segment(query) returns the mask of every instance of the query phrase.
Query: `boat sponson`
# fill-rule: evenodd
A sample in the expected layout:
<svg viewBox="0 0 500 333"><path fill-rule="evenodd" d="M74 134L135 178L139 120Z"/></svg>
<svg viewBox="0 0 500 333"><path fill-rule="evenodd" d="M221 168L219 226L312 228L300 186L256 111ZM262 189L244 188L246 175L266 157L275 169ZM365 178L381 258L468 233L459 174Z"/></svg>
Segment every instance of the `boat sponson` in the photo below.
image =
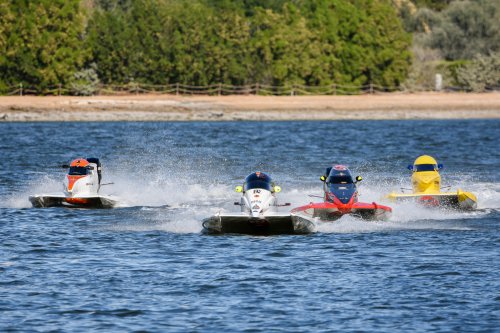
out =
<svg viewBox="0 0 500 333"><path fill-rule="evenodd" d="M267 216L263 218L253 218L248 216L236 215L216 215L203 221L203 226L206 232L211 233L234 233L239 234L262 235L291 234L295 234L294 224L290 215L276 216Z"/></svg>
<svg viewBox="0 0 500 333"><path fill-rule="evenodd" d="M460 191L455 192L424 193L408 194L404 194L392 193L386 197L390 199L400 201L404 201L415 200L426 205L432 206L447 207L455 209L466 210L474 210L477 206L477 200L474 194L468 192Z"/></svg>
<svg viewBox="0 0 500 333"><path fill-rule="evenodd" d="M38 196L30 196L29 199L33 206L37 208L52 207L56 207L60 206L65 207L92 208L110 208L116 206L116 201L102 196L92 197L72 198L64 196L47 196L42 195Z"/></svg>
<svg viewBox="0 0 500 333"><path fill-rule="evenodd" d="M390 207L373 203L366 203L358 202L349 206L341 207L333 203L325 202L321 203L314 203L296 208L292 210L292 214L304 214L307 216L325 221L334 221L347 214L356 216L366 220L385 220L389 218L392 212Z"/></svg>

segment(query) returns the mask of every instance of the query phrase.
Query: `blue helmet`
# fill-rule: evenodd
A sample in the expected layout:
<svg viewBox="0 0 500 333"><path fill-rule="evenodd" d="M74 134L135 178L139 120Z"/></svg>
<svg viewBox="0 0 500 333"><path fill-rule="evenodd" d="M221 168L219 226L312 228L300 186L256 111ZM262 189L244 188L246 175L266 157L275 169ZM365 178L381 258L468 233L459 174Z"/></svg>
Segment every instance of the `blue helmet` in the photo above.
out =
<svg viewBox="0 0 500 333"><path fill-rule="evenodd" d="M264 189L270 191L272 191L272 180L269 176L262 172L256 172L251 174L246 177L243 190L246 191L250 189Z"/></svg>
<svg viewBox="0 0 500 333"><path fill-rule="evenodd" d="M354 183L351 173L347 167L343 165L336 165L331 168L331 169L326 180L326 183L333 184L350 184Z"/></svg>

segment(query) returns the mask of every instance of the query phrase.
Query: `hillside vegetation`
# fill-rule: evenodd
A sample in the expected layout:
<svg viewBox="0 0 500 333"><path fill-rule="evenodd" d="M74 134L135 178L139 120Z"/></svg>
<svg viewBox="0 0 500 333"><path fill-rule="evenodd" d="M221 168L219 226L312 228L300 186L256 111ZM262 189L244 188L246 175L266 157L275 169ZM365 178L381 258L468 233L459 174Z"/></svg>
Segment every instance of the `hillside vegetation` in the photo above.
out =
<svg viewBox="0 0 500 333"><path fill-rule="evenodd" d="M442 75L446 85L466 90L481 91L500 88L500 0L472 0L470 1L416 1L424 7L416 7L408 1L399 4L400 13L406 30L413 34L413 62L409 77L405 84L409 89L433 89L434 85L433 77L438 73Z"/></svg>

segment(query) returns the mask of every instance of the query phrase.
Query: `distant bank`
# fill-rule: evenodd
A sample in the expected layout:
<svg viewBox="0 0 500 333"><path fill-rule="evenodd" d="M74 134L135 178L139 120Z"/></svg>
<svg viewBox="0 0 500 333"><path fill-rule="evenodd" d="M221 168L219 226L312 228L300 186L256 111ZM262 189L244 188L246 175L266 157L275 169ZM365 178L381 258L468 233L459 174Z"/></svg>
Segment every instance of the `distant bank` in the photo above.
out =
<svg viewBox="0 0 500 333"><path fill-rule="evenodd" d="M398 94L384 94L349 96L197 96L151 95L101 96L83 97L55 96L46 97L30 96L0 96L0 121L185 121L224 121L247 120L271 121L276 120L295 120L412 119L451 119L500 118L500 93L471 94L459 93L432 93Z"/></svg>

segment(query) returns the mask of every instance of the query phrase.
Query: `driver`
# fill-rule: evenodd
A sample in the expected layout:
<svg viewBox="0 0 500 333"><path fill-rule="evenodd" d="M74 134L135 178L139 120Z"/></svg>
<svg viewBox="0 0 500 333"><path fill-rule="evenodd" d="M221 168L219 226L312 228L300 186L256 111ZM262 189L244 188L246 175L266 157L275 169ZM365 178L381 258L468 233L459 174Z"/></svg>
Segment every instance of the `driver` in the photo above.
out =
<svg viewBox="0 0 500 333"><path fill-rule="evenodd" d="M355 183L349 170L346 166L342 165L336 165L326 169L326 174L321 177L321 180L329 184L350 184Z"/></svg>
<svg viewBox="0 0 500 333"><path fill-rule="evenodd" d="M270 177L264 173L258 171L247 176L243 185L243 192L244 192L251 189L263 189L267 190L271 192L274 192L274 183Z"/></svg>
<svg viewBox="0 0 500 333"><path fill-rule="evenodd" d="M358 175L354 181L350 171L345 165L335 165L325 170L328 176L324 175L320 178L324 183L324 198L326 202L334 202L334 197L344 204L347 204L354 195L354 202L357 202L357 183L363 179Z"/></svg>
<svg viewBox="0 0 500 333"><path fill-rule="evenodd" d="M332 184L350 184L354 183L352 176L350 172L347 168L347 167L340 165L338 165L333 167L327 179L326 180L327 183Z"/></svg>
<svg viewBox="0 0 500 333"><path fill-rule="evenodd" d="M89 174L88 169L89 163L86 159L80 158L73 160L70 165L68 174L70 175L74 175L83 176Z"/></svg>

